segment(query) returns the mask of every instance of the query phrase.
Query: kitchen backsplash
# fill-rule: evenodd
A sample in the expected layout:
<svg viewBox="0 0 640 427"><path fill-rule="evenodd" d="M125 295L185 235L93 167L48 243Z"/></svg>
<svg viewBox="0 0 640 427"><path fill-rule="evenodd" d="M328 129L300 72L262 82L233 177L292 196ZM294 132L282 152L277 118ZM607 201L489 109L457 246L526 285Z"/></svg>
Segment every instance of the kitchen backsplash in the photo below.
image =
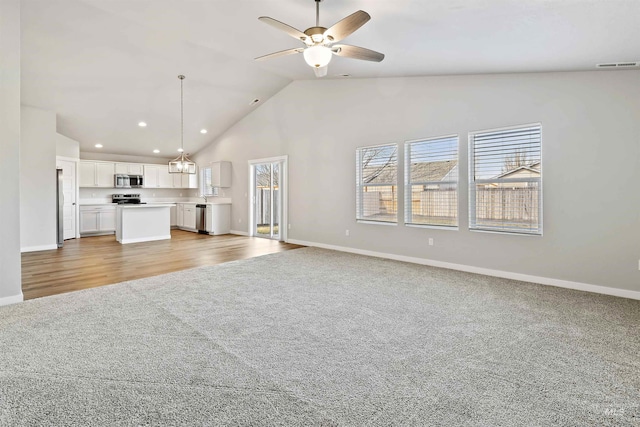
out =
<svg viewBox="0 0 640 427"><path fill-rule="evenodd" d="M170 202L183 201L188 202L192 201L197 202L204 202L203 198L199 197L200 192L196 189L156 189L134 188L121 189L111 188L79 188L79 204L98 203L110 203L113 194L140 194L142 201L147 202ZM209 199L219 199L207 197Z"/></svg>

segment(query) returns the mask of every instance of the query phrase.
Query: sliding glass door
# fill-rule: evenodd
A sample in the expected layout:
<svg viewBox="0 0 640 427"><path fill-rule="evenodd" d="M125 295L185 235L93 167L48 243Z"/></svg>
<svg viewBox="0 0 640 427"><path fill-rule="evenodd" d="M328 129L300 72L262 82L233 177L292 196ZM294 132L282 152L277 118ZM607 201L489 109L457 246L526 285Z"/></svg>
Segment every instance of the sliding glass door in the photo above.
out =
<svg viewBox="0 0 640 427"><path fill-rule="evenodd" d="M254 231L254 236L281 240L280 229L282 205L281 188L282 162L278 162L260 163L253 165L254 171L253 205Z"/></svg>

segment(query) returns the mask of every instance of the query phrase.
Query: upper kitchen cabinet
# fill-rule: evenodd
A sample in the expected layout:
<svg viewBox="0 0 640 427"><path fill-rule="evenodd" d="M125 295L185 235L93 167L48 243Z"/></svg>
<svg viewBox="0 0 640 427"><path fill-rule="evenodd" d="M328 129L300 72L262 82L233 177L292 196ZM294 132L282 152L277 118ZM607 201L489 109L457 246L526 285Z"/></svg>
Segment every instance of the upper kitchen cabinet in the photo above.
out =
<svg viewBox="0 0 640 427"><path fill-rule="evenodd" d="M198 173L195 174L169 174L172 176L172 180L173 188L187 188L191 189L193 188L198 189Z"/></svg>
<svg viewBox="0 0 640 427"><path fill-rule="evenodd" d="M172 188L172 183L169 178L168 167L167 165L144 165L144 188Z"/></svg>
<svg viewBox="0 0 640 427"><path fill-rule="evenodd" d="M198 188L198 174L169 174L167 165L144 165L145 188Z"/></svg>
<svg viewBox="0 0 640 427"><path fill-rule="evenodd" d="M224 188L231 187L231 162L225 161L211 163L211 187L217 187Z"/></svg>
<svg viewBox="0 0 640 427"><path fill-rule="evenodd" d="M138 175L143 175L143 165L135 163L115 163L115 174Z"/></svg>
<svg viewBox="0 0 640 427"><path fill-rule="evenodd" d="M105 162L97 161L81 160L79 170L79 187L97 187L114 188L115 163L111 162Z"/></svg>

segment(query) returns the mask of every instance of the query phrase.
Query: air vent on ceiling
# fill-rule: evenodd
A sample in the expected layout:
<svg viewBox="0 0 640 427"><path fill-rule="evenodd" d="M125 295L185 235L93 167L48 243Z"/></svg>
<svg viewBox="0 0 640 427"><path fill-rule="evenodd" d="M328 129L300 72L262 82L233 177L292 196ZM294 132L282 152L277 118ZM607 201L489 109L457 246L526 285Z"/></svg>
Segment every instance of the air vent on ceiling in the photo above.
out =
<svg viewBox="0 0 640 427"><path fill-rule="evenodd" d="M640 67L640 62L620 62L616 63L604 63L596 64L597 68L625 68L636 67Z"/></svg>

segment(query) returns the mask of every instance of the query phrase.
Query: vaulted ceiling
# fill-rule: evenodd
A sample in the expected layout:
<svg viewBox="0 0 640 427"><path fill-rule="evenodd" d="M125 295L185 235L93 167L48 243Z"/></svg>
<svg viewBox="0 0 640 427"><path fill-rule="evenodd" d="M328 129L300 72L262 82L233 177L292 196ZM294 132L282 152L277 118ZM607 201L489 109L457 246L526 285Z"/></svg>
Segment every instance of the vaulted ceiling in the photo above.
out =
<svg viewBox="0 0 640 427"><path fill-rule="evenodd" d="M155 148L161 158L174 157L180 145L180 73L184 75L185 152L195 153L293 80L317 78L299 54L256 63L252 58L303 44L257 20L259 16L269 16L302 30L315 25L315 0L22 0L22 103L57 112L58 132L80 142L81 151L99 151L93 146L99 142L107 153L150 156ZM640 61L640 0L324 0L320 6L320 25L327 27L359 9L369 12L372 19L343 42L383 52L387 57L380 63L333 57L327 78L368 78L460 74L593 70L598 62ZM149 124L144 129L137 125L141 120Z"/></svg>

